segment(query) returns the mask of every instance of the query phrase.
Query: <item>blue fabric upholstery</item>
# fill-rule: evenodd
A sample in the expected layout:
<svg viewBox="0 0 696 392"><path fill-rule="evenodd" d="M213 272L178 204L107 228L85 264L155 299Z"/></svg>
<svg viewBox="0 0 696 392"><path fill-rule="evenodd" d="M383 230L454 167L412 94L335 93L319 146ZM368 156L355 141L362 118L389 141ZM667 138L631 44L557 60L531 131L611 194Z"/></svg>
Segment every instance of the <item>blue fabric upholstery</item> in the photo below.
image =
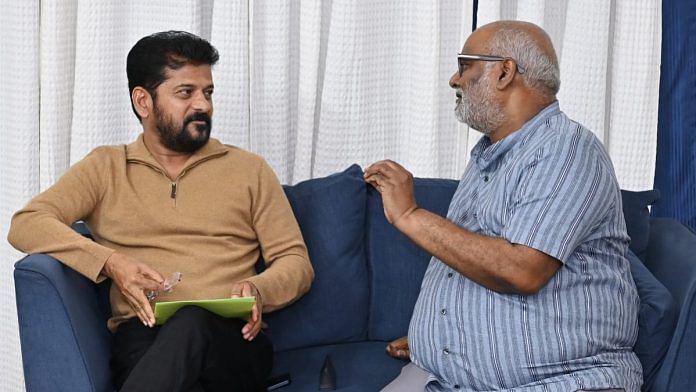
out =
<svg viewBox="0 0 696 392"><path fill-rule="evenodd" d="M373 187L369 185L367 201L367 257L370 273L371 292L368 337L372 340L390 340L406 335L413 308L420 290L421 282L430 259L429 255L388 223L384 215L381 197ZM416 200L420 207L445 217L449 204L459 182L452 180L415 178L414 183Z"/></svg>
<svg viewBox="0 0 696 392"><path fill-rule="evenodd" d="M664 358L651 390L661 392L692 391L696 382L696 324L696 244L695 235L685 226L670 218L652 218L650 228L651 239L647 251L646 266L652 273L671 293L679 309L679 317L670 346Z"/></svg>
<svg viewBox="0 0 696 392"><path fill-rule="evenodd" d="M103 288L96 286L89 280L49 256L39 254L28 256L17 263L14 272L20 335L26 387L28 391L112 391L109 367L111 337L106 327L105 309L100 304L100 292L103 299Z"/></svg>
<svg viewBox="0 0 696 392"><path fill-rule="evenodd" d="M354 166L342 173L285 188L308 246L316 274L313 286L308 294L290 307L265 316L276 351L274 374L291 372L292 384L279 391L317 391L320 368L326 354L330 352L337 375L338 391L376 391L396 376L404 363L384 355L385 341L405 334L429 256L387 224L378 195L363 183L361 168ZM50 257L33 254L15 265L15 283L26 385L29 391L110 391L109 368L110 337L104 322L109 312L105 284L97 286ZM628 231L650 229L647 238L633 233L634 245L647 242L644 265L669 290L679 310L679 318L664 359L652 376L646 371L650 391L671 392L692 390L696 382L696 257L696 235L673 219L653 219L645 223L645 208L650 198L642 198L634 204L624 196L624 208L639 213L637 221L626 212ZM646 350L641 359L645 368L649 369L660 354L658 340L665 328L652 317L669 318L669 311L663 309L659 297L642 280L650 277L633 258L634 275L642 300L640 341L635 350ZM416 179L416 198L421 206L444 216L456 185L454 180Z"/></svg>
<svg viewBox="0 0 696 392"><path fill-rule="evenodd" d="M307 346L365 340L367 331L368 284L364 245L365 209L366 192L361 167L354 165L341 173L285 187L286 193L301 229L315 273L315 278L310 291L291 307L267 315L268 333L277 351Z"/></svg>
<svg viewBox="0 0 696 392"><path fill-rule="evenodd" d="M638 336L634 347L634 351L638 357L643 367L644 387L647 391L652 386L663 359L670 345L674 328L677 322L678 310L671 294L650 272L633 252L629 251L627 257L630 263L631 272L637 288L641 303L639 313L639 327Z"/></svg>
<svg viewBox="0 0 696 392"><path fill-rule="evenodd" d="M650 214L648 206L653 204L660 196L659 190L651 190L639 192L621 190L622 198L623 212L626 223L628 234L631 239L629 249L643 261L645 261L645 254L648 244L650 234Z"/></svg>
<svg viewBox="0 0 696 392"><path fill-rule="evenodd" d="M385 351L385 343L372 341L353 343L306 348L278 353L274 362L274 374L290 373L292 381L290 385L279 390L279 392L302 392L319 390L319 376L325 357L329 355L336 373L336 383L337 391L346 392L355 392L378 391L398 375L401 369L407 362L390 358Z"/></svg>

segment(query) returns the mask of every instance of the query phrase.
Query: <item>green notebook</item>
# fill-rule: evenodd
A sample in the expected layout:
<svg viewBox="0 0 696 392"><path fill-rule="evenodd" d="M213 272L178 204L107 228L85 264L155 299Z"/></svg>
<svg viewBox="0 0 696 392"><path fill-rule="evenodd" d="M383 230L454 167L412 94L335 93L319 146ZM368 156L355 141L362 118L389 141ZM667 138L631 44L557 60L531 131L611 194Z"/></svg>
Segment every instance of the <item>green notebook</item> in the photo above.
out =
<svg viewBox="0 0 696 392"><path fill-rule="evenodd" d="M255 297L241 297L237 298L229 298L205 300L172 301L168 302L157 302L155 305L155 313L156 325L162 325L179 309L185 306L192 305L201 307L221 316L228 318L242 318L249 315L255 302Z"/></svg>

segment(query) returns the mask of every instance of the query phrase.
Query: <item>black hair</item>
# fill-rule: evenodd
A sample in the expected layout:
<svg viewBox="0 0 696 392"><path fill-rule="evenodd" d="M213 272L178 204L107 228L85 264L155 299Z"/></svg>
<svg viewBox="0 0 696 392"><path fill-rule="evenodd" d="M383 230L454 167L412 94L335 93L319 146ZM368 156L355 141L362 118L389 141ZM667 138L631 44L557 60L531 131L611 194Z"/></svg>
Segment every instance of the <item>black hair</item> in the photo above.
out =
<svg viewBox="0 0 696 392"><path fill-rule="evenodd" d="M166 68L177 70L187 64L198 65L213 65L219 60L219 55L216 49L206 40L193 34L182 31L167 31L155 33L142 38L133 46L128 54L126 67L129 91L131 95L134 88L138 86L143 87L156 99L156 88L166 80ZM141 119L131 101L132 108L139 120Z"/></svg>

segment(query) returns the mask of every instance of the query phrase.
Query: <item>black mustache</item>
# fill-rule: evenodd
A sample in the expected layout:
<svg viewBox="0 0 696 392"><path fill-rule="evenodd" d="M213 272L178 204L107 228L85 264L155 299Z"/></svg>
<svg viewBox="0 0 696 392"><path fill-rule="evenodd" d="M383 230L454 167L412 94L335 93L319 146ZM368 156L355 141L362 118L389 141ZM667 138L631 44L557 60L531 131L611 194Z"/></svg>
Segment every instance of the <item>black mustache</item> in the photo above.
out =
<svg viewBox="0 0 696 392"><path fill-rule="evenodd" d="M200 113L195 113L189 116L184 119L184 124L185 126L194 121L201 121L205 122L209 127L211 123L211 118L207 113L203 113L199 112Z"/></svg>

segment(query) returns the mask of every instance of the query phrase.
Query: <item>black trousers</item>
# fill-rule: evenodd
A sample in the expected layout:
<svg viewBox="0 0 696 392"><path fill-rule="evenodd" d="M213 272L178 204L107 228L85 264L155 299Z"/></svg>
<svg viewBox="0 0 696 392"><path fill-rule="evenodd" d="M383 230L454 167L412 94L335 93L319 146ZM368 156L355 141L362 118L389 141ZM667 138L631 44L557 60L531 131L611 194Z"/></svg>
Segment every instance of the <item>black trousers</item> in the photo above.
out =
<svg viewBox="0 0 696 392"><path fill-rule="evenodd" d="M271 343L261 331L252 342L243 339L241 330L247 321L236 319L226 319L199 307L189 306L179 310L162 326L151 328L145 327L137 317L120 325L114 335L111 364L114 386L121 391L168 391L233 391L248 392L265 391L265 382L272 368L273 354Z"/></svg>

